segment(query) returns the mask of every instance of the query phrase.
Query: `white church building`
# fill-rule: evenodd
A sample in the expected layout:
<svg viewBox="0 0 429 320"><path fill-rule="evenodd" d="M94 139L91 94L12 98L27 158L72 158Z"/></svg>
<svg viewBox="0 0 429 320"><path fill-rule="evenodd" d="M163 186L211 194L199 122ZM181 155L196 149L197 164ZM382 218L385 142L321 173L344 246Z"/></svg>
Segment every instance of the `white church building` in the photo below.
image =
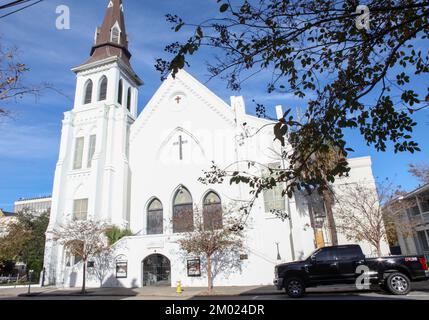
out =
<svg viewBox="0 0 429 320"><path fill-rule="evenodd" d="M180 71L175 78L170 77L163 82L139 115L137 105L139 89L143 82L131 67L122 0L110 0L102 27L97 29L90 57L85 63L73 69L76 74L76 94L73 108L64 115L59 155L54 178L51 213L45 252L45 283L66 287L80 286L82 278L82 262L70 255L53 240L52 231L74 219L91 219L130 229L134 235L122 239L114 245L115 264L102 282L103 286L138 287L156 285L175 285L178 280L185 286L205 286L207 282L204 270L198 271L198 262L202 257L188 256L180 250L177 240L186 229L186 222L192 219L195 208L203 211L221 207L235 201L245 201L250 198L248 186L240 184L223 183L207 186L197 180L214 163L223 168L235 162L236 169L243 169L245 159L268 165L280 164L281 145L274 138L272 125L253 134L270 121L246 114L243 96L232 96L228 104L184 70ZM273 284L274 266L278 263L302 259L313 251L320 239L316 239L315 225L317 206L305 194L297 192L292 198L282 197L278 189L267 191L256 200L246 231L245 248L238 258L241 268L224 271L215 276L214 285L260 285ZM349 159L351 170L350 177L338 180L337 185L364 180L371 186L375 186L369 157ZM290 217L284 221L271 214L271 209L282 210ZM99 279L89 277L89 286L100 286ZM370 255L373 251L368 243L361 243L365 252ZM323 234L324 244L329 245L329 237L325 227ZM283 113L279 105L276 112L280 118ZM346 243L345 237L339 235L340 243ZM386 243L382 250L387 254L389 249Z"/></svg>

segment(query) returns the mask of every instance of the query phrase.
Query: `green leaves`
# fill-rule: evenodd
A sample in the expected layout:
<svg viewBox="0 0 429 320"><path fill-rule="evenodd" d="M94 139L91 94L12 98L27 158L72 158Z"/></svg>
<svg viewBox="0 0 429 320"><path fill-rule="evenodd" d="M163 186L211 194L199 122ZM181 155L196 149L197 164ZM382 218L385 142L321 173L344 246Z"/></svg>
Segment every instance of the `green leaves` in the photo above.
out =
<svg viewBox="0 0 429 320"><path fill-rule="evenodd" d="M110 246L114 244L123 238L129 236L133 236L133 233L128 229L121 229L115 226L111 226L113 227L109 227L105 232L105 234L108 240L108 242Z"/></svg>
<svg viewBox="0 0 429 320"><path fill-rule="evenodd" d="M283 122L279 122L275 124L274 129L274 133L275 139L273 140L279 140L282 146L284 147L285 145L285 137L284 137L288 130L287 126L282 123Z"/></svg>
<svg viewBox="0 0 429 320"><path fill-rule="evenodd" d="M225 3L221 5L219 11L220 9L221 14L222 13L228 10L229 6L230 5Z"/></svg>
<svg viewBox="0 0 429 320"><path fill-rule="evenodd" d="M180 30L184 25L183 21L182 23L179 23L175 28L175 32L179 32Z"/></svg>
<svg viewBox="0 0 429 320"><path fill-rule="evenodd" d="M198 26L196 30L196 33L199 38L203 38L203 32L201 26Z"/></svg>
<svg viewBox="0 0 429 320"><path fill-rule="evenodd" d="M0 244L0 258L10 260L22 262L26 263L28 268L36 271L34 275L37 279L43 267L43 261L45 245L45 234L49 221L49 213L45 213L39 216L35 216L34 213L29 210L25 210L17 215L17 220L11 223L8 228L8 234L2 237Z"/></svg>
<svg viewBox="0 0 429 320"><path fill-rule="evenodd" d="M386 151L390 145L397 152L415 152L421 150L413 139L413 130L416 124L411 115L429 106L429 88L413 84L418 83L426 84L429 71L429 51L415 48L415 44L427 39L429 20L427 13L429 4L416 5L411 2L394 1L387 8L384 0L370 0L367 4L371 9L371 24L378 27L369 31L356 29L355 17L350 18L347 14L356 10L354 3L345 2L343 8L331 0L245 1L234 9L224 0L217 0L221 17L214 11L215 18L196 24L195 34L187 41L169 46L173 55L170 63L160 64L159 69L177 70L185 66L189 56L195 54L201 46L217 50L216 59L208 62L211 76L224 78L229 89L240 90L244 79L249 80L255 75L260 79L270 79L260 84L268 93L290 95L301 100L296 104L303 107L303 114L295 121L287 112L273 127L274 138L283 146L290 145L292 150L284 159L289 166L278 180L289 183L285 194L290 195L294 189L320 185L325 181L334 181L335 177L347 174L349 167L340 159L354 150L345 139L346 130L357 129L368 144L378 151ZM244 178L244 173L232 175L231 183L246 183L251 187L254 195L259 194L262 182ZM231 174L216 168L207 177L206 182L219 182ZM256 101L256 116L268 118L266 107ZM175 27L183 22L176 16L168 16Z"/></svg>

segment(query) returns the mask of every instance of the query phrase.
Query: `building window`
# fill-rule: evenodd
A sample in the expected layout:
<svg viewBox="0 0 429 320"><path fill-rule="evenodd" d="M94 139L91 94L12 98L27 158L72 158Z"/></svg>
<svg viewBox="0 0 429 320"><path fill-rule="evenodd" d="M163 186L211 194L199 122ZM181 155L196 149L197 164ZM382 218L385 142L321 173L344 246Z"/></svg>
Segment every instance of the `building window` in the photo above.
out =
<svg viewBox="0 0 429 320"><path fill-rule="evenodd" d="M429 237L428 239L425 231L419 231L418 230L417 235L419 241L420 247L421 247L423 251L429 251Z"/></svg>
<svg viewBox="0 0 429 320"><path fill-rule="evenodd" d="M88 80L85 85L85 87L84 104L88 104L92 102L92 98L93 82L90 80Z"/></svg>
<svg viewBox="0 0 429 320"><path fill-rule="evenodd" d="M103 101L106 100L107 96L107 91L108 81L106 76L103 76L101 79L100 83L99 96L99 101Z"/></svg>
<svg viewBox="0 0 429 320"><path fill-rule="evenodd" d="M112 28L111 35L111 42L118 44L120 43L120 32L119 28L115 26L115 27Z"/></svg>
<svg viewBox="0 0 429 320"><path fill-rule="evenodd" d="M409 216L411 217L418 216L420 215L420 211L418 206L417 204L407 209L408 211Z"/></svg>
<svg viewBox="0 0 429 320"><path fill-rule="evenodd" d="M147 211L147 234L151 235L152 234L163 234L163 208L161 203L158 199L154 199L150 204Z"/></svg>
<svg viewBox="0 0 429 320"><path fill-rule="evenodd" d="M429 193L425 193L418 196L418 200L420 204L420 206L422 213L426 213L429 212Z"/></svg>
<svg viewBox="0 0 429 320"><path fill-rule="evenodd" d="M173 203L173 232L175 233L188 232L194 230L193 213L193 204L191 195L188 190L182 187L176 192Z"/></svg>
<svg viewBox="0 0 429 320"><path fill-rule="evenodd" d="M275 186L274 185L271 189L267 189L263 191L264 204L265 212L270 212L274 210L278 210L285 211L285 199L282 194L283 190L283 184L279 184ZM269 163L268 168L264 168L262 174L264 178L270 177L272 174L269 169L280 169L280 163L275 163L270 165Z"/></svg>
<svg viewBox="0 0 429 320"><path fill-rule="evenodd" d="M210 230L221 229L223 224L222 221L222 206L220 198L216 193L210 191L205 197L203 203L203 221L205 230Z"/></svg>
<svg viewBox="0 0 429 320"><path fill-rule="evenodd" d="M119 82L118 93L118 103L122 105L123 93L123 83L122 78Z"/></svg>
<svg viewBox="0 0 429 320"><path fill-rule="evenodd" d="M84 137L80 137L76 139L75 146L74 158L73 165L73 170L82 169L83 150L84 148Z"/></svg>
<svg viewBox="0 0 429 320"><path fill-rule="evenodd" d="M90 138L89 142L88 159L87 167L91 169L93 157L95 152L96 144L96 135L91 135Z"/></svg>
<svg viewBox="0 0 429 320"><path fill-rule="evenodd" d="M76 220L85 220L87 219L88 207L88 199L76 199L78 200L74 200L73 209L73 219Z"/></svg>
<svg viewBox="0 0 429 320"><path fill-rule="evenodd" d="M132 96L131 88L128 88L127 97L127 107L128 111L132 111L130 110L131 106L131 102Z"/></svg>

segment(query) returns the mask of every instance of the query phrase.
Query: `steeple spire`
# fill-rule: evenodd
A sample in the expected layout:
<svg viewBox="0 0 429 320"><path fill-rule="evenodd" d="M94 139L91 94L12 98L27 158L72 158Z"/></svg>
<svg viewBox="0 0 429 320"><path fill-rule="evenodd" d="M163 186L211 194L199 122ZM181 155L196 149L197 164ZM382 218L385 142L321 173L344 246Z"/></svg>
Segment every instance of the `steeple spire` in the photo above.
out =
<svg viewBox="0 0 429 320"><path fill-rule="evenodd" d="M96 31L94 44L91 50L91 57L85 64L91 63L111 57L116 56L118 57L130 67L130 62L131 54L128 50L128 38L126 32L122 0L109 0L104 20L102 25Z"/></svg>

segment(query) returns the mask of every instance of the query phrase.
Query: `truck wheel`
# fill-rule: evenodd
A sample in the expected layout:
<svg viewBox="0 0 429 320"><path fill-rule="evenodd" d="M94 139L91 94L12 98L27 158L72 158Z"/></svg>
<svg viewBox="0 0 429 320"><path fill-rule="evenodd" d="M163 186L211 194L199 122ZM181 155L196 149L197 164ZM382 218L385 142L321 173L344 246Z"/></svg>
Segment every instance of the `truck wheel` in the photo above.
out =
<svg viewBox="0 0 429 320"><path fill-rule="evenodd" d="M386 280L386 285L390 292L395 295L405 295L409 293L411 289L411 283L409 279L405 274L397 272L396 272L389 275Z"/></svg>
<svg viewBox="0 0 429 320"><path fill-rule="evenodd" d="M290 277L292 278L287 278L285 281L285 291L288 295L289 297L294 298L298 298L302 297L305 293L305 286L304 282L301 278L297 277Z"/></svg>

